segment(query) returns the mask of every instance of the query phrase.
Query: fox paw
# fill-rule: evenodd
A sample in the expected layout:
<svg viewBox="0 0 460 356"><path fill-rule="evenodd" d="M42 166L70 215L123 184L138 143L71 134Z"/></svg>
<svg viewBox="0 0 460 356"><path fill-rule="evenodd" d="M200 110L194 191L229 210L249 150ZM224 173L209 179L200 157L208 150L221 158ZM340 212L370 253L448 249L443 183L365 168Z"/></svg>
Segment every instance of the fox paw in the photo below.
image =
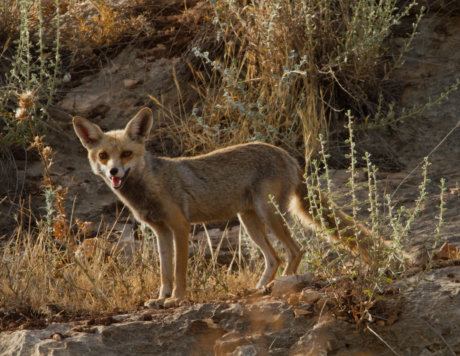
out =
<svg viewBox="0 0 460 356"><path fill-rule="evenodd" d="M176 307L181 306L185 299L186 298L182 297L174 298L176 297L171 297L164 300L164 302L163 307L168 308Z"/></svg>
<svg viewBox="0 0 460 356"><path fill-rule="evenodd" d="M151 299L147 301L144 302L144 307L151 309L155 309L163 307L166 299L164 298L159 298L155 299Z"/></svg>

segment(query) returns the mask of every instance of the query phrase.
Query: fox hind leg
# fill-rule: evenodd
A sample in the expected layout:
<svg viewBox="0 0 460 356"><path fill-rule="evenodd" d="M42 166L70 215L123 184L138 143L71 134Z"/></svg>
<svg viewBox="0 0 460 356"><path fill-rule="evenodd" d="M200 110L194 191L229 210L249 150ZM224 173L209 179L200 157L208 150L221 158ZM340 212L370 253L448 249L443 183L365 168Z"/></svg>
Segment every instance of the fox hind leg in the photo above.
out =
<svg viewBox="0 0 460 356"><path fill-rule="evenodd" d="M271 214L268 218L266 222L267 225L271 231L277 238L283 246L286 252L287 258L287 262L285 267L283 271L283 275L290 275L295 274L303 256L304 250L300 248L299 244L293 239L289 230L283 221L280 215Z"/></svg>
<svg viewBox="0 0 460 356"><path fill-rule="evenodd" d="M256 288L260 288L266 285L273 280L280 262L280 260L268 239L264 223L256 213L256 212L252 210L250 211L246 211L238 214L239 219L245 228L247 233L257 246L261 249L265 262L265 269L260 279L257 284Z"/></svg>
<svg viewBox="0 0 460 356"><path fill-rule="evenodd" d="M270 230L281 243L285 250L287 257L287 262L282 275L290 275L295 274L299 265L304 252L296 241L292 237L288 228L285 224L282 217L271 203L258 201L255 205L257 215L261 217L263 221ZM283 202L279 202L279 209L283 209L286 204Z"/></svg>

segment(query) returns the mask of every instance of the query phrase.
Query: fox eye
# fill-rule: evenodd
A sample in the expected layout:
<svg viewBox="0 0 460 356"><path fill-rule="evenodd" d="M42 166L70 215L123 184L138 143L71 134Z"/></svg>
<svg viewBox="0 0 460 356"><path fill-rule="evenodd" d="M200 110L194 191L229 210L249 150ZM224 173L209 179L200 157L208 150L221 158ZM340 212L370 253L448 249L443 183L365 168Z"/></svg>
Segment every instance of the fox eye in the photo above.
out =
<svg viewBox="0 0 460 356"><path fill-rule="evenodd" d="M132 151L123 151L120 156L122 158L126 158L131 156L132 155Z"/></svg>
<svg viewBox="0 0 460 356"><path fill-rule="evenodd" d="M108 154L105 152L100 152L98 155L101 160L105 160L108 159Z"/></svg>

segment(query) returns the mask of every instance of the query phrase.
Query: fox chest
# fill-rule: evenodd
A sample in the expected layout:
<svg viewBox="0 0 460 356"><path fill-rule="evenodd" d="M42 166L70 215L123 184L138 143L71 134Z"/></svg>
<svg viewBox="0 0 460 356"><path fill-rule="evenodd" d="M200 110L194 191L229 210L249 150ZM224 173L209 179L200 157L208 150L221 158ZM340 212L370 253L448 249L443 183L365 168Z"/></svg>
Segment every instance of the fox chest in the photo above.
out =
<svg viewBox="0 0 460 356"><path fill-rule="evenodd" d="M166 211L164 205L157 195L142 188L142 185L137 186L125 187L116 194L130 210L137 221L147 223L155 223L163 221L166 217Z"/></svg>

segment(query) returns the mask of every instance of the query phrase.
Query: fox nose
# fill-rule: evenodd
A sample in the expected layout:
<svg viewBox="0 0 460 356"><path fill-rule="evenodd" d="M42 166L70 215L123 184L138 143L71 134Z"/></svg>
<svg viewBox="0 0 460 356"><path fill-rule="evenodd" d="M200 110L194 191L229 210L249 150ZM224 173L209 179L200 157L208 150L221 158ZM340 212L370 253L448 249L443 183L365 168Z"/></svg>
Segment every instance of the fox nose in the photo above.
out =
<svg viewBox="0 0 460 356"><path fill-rule="evenodd" d="M118 172L118 168L114 167L115 168L111 168L109 172L112 176L115 176Z"/></svg>

